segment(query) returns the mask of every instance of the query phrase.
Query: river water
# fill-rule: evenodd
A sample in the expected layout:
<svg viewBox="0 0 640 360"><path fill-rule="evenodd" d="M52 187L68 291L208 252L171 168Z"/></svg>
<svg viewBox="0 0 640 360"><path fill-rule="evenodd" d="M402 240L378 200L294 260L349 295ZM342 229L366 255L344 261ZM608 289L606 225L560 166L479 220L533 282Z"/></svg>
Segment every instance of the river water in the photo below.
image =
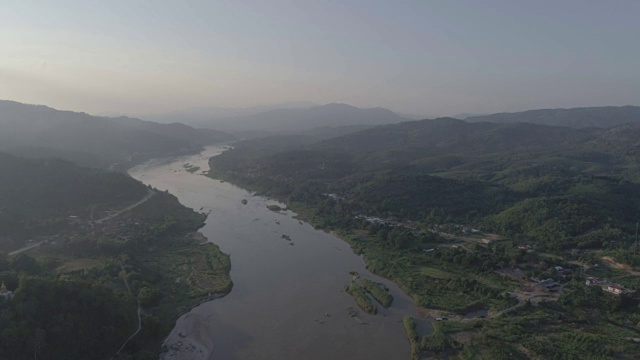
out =
<svg viewBox="0 0 640 360"><path fill-rule="evenodd" d="M130 170L131 176L158 189L166 190L178 197L181 203L198 211L209 213L206 224L200 231L231 257L233 289L229 295L200 305L181 317L164 344L170 349L163 359L271 359L276 360L323 359L339 360L346 359L410 359L409 347L402 323L403 315L418 317L413 301L393 283L368 272L361 257L354 254L345 242L294 218L292 212L274 212L265 207L278 202L262 197L253 196L244 189L203 176L201 171L208 169L208 158L224 151L224 147L207 147L201 154L167 159L153 160ZM352 297L342 290L351 280L350 271L357 271L360 275L386 284L395 299L390 309L379 307L379 315L371 316L359 310ZM367 324L361 324L349 315L348 307L357 309L359 319ZM183 168L186 163L201 167L200 171L190 173ZM281 236L289 235L291 242Z"/></svg>

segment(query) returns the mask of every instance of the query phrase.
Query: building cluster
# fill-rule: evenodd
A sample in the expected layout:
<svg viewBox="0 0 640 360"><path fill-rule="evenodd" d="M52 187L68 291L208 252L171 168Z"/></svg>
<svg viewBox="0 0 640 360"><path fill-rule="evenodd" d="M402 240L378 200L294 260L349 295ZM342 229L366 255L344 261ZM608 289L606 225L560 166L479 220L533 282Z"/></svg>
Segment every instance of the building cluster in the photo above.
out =
<svg viewBox="0 0 640 360"><path fill-rule="evenodd" d="M573 276L574 273L572 269L566 269L560 266L555 266L554 269L555 269L557 274L562 278L568 278L572 276Z"/></svg>
<svg viewBox="0 0 640 360"><path fill-rule="evenodd" d="M634 292L634 290L626 288L623 285L615 283L612 283L605 279L594 277L588 277L585 282L585 285L590 286L600 286L603 290L616 295L625 294L629 294Z"/></svg>
<svg viewBox="0 0 640 360"><path fill-rule="evenodd" d="M8 291L6 286L4 282L3 281L0 287L0 299L4 300L5 301L11 300L13 297L13 293L12 291Z"/></svg>
<svg viewBox="0 0 640 360"><path fill-rule="evenodd" d="M541 280L537 278L533 277L529 279L534 282L536 287L545 292L557 292L561 285L560 283L551 278L546 278L548 279L542 280Z"/></svg>

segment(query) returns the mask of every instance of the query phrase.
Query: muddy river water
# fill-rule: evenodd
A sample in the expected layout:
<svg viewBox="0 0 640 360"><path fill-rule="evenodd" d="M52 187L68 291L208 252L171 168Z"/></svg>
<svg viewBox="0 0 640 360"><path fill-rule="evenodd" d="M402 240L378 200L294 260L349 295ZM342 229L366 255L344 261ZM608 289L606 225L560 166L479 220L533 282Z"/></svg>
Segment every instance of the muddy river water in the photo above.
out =
<svg viewBox="0 0 640 360"><path fill-rule="evenodd" d="M365 268L363 259L352 251L347 243L294 218L292 211L276 212L267 209L267 205L279 203L267 198L256 196L239 187L203 176L201 172L208 169L208 158L222 152L224 147L208 147L200 154L174 158L153 160L130 170L131 176L158 189L166 190L178 197L181 203L200 212L209 213L206 224L200 231L231 257L233 289L227 296L200 305L181 317L165 342L168 350L163 359L262 359L285 360L316 359L320 360L365 359L409 359L409 347L402 323L402 316L418 317L413 300L405 294L392 282L369 273ZM372 316L359 310L351 296L343 290L351 280L350 271L357 271L360 275L386 284L395 299L389 310L379 306L378 315ZM367 324L361 324L349 315L349 307L358 309L358 318ZM193 174L183 167L187 163L202 168Z"/></svg>

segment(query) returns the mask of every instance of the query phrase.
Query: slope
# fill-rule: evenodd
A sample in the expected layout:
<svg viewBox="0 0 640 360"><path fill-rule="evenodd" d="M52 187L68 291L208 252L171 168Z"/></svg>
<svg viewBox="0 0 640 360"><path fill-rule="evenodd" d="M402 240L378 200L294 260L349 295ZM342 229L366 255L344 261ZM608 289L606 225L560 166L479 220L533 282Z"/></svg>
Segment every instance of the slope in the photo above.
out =
<svg viewBox="0 0 640 360"><path fill-rule="evenodd" d="M234 139L230 135L211 130L202 132L182 124L157 124L136 119L120 118L116 119L96 117L83 113L56 110L45 106L28 105L10 101L0 101L0 150L14 150L24 155L37 155L50 150L52 155L64 157L69 154L68 160L83 159L78 154L89 154L85 161L96 161L99 168L109 164L154 156L161 156L184 151L193 151L204 145Z"/></svg>
<svg viewBox="0 0 640 360"><path fill-rule="evenodd" d="M594 107L563 109L547 109L531 110L522 112L506 113L499 113L490 115L474 116L467 117L465 120L472 122L517 123L524 122L556 126L566 126L576 128L598 127L602 128L606 128L628 123L640 123L640 107L636 106L625 106L617 107L609 106L607 107Z"/></svg>

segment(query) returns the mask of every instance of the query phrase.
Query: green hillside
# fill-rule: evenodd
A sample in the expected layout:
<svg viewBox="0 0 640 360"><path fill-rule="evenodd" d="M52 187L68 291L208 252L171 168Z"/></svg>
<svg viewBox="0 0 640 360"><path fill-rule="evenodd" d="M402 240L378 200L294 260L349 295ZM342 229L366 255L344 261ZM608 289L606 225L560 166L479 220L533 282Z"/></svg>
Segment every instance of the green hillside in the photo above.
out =
<svg viewBox="0 0 640 360"><path fill-rule="evenodd" d="M161 124L129 118L112 118L92 116L87 114L68 111L61 111L44 106L23 104L10 101L0 101L0 150L12 152L23 156L38 157L58 157L77 162L82 166L101 167L124 169L129 165L151 157L169 156L179 152L192 152L206 145L234 139L231 135L213 130L198 130L182 124Z"/></svg>

